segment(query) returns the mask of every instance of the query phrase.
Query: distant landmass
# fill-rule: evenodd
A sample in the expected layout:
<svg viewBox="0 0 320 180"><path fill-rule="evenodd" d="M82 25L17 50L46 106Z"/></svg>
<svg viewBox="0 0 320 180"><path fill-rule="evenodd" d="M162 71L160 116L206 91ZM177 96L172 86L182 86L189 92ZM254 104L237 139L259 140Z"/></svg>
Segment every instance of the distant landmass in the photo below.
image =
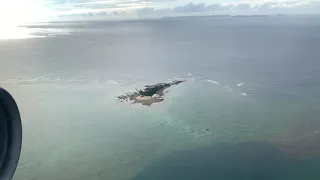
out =
<svg viewBox="0 0 320 180"><path fill-rule="evenodd" d="M165 20L182 19L187 19L204 18L217 18L234 17L268 17L281 16L285 16L284 14L280 14L268 15L264 14L258 15L231 15L226 14L222 15L205 15L189 16L177 16L171 17L173 16L168 16L160 18L161 19ZM149 19L144 19L147 20Z"/></svg>

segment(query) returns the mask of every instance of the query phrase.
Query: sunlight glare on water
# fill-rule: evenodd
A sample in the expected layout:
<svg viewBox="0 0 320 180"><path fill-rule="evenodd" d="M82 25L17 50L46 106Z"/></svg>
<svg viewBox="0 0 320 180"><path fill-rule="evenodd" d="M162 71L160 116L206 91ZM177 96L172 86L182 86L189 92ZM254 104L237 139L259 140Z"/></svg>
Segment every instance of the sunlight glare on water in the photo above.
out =
<svg viewBox="0 0 320 180"><path fill-rule="evenodd" d="M34 30L22 27L5 27L0 29L0 40L17 39L22 39L38 37L43 37L41 36L32 35L33 31Z"/></svg>
<svg viewBox="0 0 320 180"><path fill-rule="evenodd" d="M11 93L19 106L23 127L23 142L21 158L13 180L92 180L158 180L231 179L248 180L319 179L320 153L319 89L320 65L318 60L320 43L320 27L318 17L279 17L204 17L114 22L71 22L29 25L24 25L31 31L20 30L28 35L40 35L46 38L0 40L0 85ZM176 86L168 88L163 102L147 106L116 101L118 96L141 89L145 86L169 81L181 78L187 81Z"/></svg>

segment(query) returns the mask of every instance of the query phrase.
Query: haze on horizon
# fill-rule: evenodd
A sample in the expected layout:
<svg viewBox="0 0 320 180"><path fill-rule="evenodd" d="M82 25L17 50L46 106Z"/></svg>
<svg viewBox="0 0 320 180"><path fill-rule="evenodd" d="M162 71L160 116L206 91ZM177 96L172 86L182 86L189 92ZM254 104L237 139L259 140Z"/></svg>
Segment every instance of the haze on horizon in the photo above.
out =
<svg viewBox="0 0 320 180"><path fill-rule="evenodd" d="M0 0L0 13L1 27L14 26L32 22L58 21L69 20L83 20L129 18L136 18L159 17L183 15L194 15L203 14L210 15L229 14L233 15L267 14L319 14L320 10L320 0L247 0L243 1L239 0L220 0L216 1L202 0L184 1L186 0L55 0L7 0Z"/></svg>
<svg viewBox="0 0 320 180"><path fill-rule="evenodd" d="M193 0L189 1L181 0L22 0L0 0L0 39L15 39L26 38L30 34L29 29L18 27L31 23L58 21L77 21L100 20L118 20L133 19L156 18L166 17L185 16L210 15L260 15L289 14L307 14L309 15L320 14L320 0L219 0L215 1L203 0Z"/></svg>

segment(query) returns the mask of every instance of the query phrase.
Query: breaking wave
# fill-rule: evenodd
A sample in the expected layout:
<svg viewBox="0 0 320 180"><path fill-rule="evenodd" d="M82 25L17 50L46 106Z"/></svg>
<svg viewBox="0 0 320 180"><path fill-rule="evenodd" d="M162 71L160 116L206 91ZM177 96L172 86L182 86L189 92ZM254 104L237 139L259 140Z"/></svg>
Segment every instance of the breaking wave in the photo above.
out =
<svg viewBox="0 0 320 180"><path fill-rule="evenodd" d="M0 81L1 84L20 85L42 84L47 83L60 83L77 84L92 83L109 84L114 85L118 85L119 83L118 81L110 79L103 77L92 77L82 76L76 77L58 76L42 76L38 77L24 77L13 79L6 80L4 81Z"/></svg>
<svg viewBox="0 0 320 180"><path fill-rule="evenodd" d="M205 79L207 80L203 80L210 83L219 85L219 87L223 88L227 91L230 92L239 92L239 94L242 96L247 96L247 93L243 92L240 92L237 90L239 89L233 88L232 87L232 86L225 84L222 83L211 79ZM238 87L240 87L244 85L244 83L239 83L235 86Z"/></svg>
<svg viewBox="0 0 320 180"><path fill-rule="evenodd" d="M220 82L212 80L205 80L208 82L215 84L220 84Z"/></svg>
<svg viewBox="0 0 320 180"><path fill-rule="evenodd" d="M244 85L244 83L240 83L236 85L238 86L236 87L239 87L243 85Z"/></svg>
<svg viewBox="0 0 320 180"><path fill-rule="evenodd" d="M247 96L247 94L243 92L244 93L240 93L240 95L245 96Z"/></svg>

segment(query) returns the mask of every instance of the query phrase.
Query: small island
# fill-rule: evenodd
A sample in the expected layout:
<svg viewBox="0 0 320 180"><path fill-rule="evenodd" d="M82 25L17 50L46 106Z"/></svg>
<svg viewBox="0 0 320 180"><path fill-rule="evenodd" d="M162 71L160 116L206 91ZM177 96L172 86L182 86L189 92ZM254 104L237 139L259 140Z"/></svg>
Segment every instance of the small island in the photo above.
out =
<svg viewBox="0 0 320 180"><path fill-rule="evenodd" d="M166 93L163 91L171 86L179 84L183 82L185 82L181 80L177 80L167 83L160 83L153 85L148 85L143 89L141 89L131 93L127 93L124 95L123 95L117 97L120 102L126 101L130 101L133 103L139 103L143 105L149 106L154 103L160 102L164 100L164 94Z"/></svg>

